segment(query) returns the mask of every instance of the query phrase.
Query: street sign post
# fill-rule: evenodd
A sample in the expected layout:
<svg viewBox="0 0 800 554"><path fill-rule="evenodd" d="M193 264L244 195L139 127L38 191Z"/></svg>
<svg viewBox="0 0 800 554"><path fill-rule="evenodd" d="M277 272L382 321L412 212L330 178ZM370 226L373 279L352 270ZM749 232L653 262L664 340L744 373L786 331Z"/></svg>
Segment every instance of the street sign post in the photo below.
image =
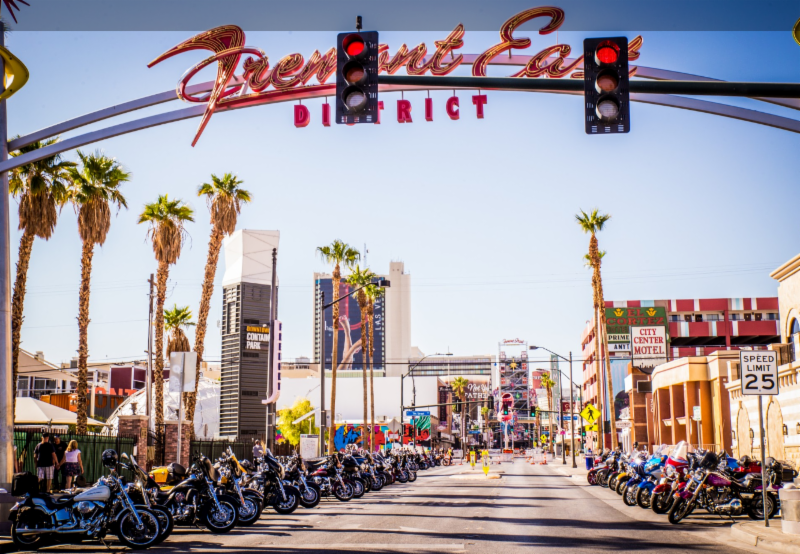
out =
<svg viewBox="0 0 800 554"><path fill-rule="evenodd" d="M759 435L761 455L762 483L767 483L766 477L765 454L765 439L762 396L767 395L775 395L779 394L778 376L777 353L773 351L765 351L741 350L740 356L741 391L743 395L758 395L759 423ZM769 527L769 513L767 501L767 488L762 486L762 502L765 527Z"/></svg>

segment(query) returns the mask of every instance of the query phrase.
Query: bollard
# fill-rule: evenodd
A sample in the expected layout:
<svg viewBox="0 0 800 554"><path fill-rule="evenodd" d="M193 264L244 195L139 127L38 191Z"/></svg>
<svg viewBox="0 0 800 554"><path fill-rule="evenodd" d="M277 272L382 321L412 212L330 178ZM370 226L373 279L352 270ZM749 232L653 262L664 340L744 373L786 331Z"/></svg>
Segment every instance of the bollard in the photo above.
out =
<svg viewBox="0 0 800 554"><path fill-rule="evenodd" d="M800 535L800 489L787 487L794 487L788 484L786 488L782 488L779 492L781 517L782 521L782 531L786 534Z"/></svg>

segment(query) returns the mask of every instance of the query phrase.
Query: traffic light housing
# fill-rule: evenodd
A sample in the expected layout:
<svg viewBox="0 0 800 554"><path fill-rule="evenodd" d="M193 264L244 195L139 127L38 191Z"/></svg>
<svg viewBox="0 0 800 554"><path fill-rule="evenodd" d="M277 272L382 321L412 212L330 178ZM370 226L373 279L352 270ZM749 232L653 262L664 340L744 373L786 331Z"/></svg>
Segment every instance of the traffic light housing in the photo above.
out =
<svg viewBox="0 0 800 554"><path fill-rule="evenodd" d="M630 131L629 72L628 65L628 42L627 37L585 38L584 46L585 131L588 134L603 134L626 133Z"/></svg>
<svg viewBox="0 0 800 554"><path fill-rule="evenodd" d="M336 124L376 123L378 116L378 52L379 40L377 31L340 33L337 38L336 104Z"/></svg>
<svg viewBox="0 0 800 554"><path fill-rule="evenodd" d="M530 412L530 417L532 418L536 418L537 416L537 408L535 407L531 407Z"/></svg>

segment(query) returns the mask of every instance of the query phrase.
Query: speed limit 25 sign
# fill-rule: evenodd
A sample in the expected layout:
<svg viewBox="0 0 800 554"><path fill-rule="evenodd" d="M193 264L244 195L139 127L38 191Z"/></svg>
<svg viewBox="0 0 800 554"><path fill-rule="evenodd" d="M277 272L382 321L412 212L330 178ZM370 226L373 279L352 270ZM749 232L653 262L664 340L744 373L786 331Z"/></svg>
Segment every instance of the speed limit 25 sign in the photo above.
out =
<svg viewBox="0 0 800 554"><path fill-rule="evenodd" d="M775 395L779 394L778 383L778 374L777 353L772 351L740 351L740 363L742 379L742 395Z"/></svg>

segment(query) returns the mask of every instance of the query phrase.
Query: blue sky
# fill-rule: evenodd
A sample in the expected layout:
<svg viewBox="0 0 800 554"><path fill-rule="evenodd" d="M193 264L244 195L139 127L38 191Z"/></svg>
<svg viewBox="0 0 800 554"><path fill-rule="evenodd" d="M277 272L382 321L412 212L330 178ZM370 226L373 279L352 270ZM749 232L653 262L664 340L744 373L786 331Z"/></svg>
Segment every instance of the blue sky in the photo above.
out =
<svg viewBox="0 0 800 554"><path fill-rule="evenodd" d="M598 207L614 216L599 242L608 253L603 266L607 299L728 297L777 295L768 272L798 253L797 208L800 197L797 168L800 135L740 121L663 107L633 104L631 134L588 137L583 132L581 97L489 91L485 119L477 120L467 91L461 93L461 120L448 121L443 110L447 92L433 92L435 122L423 121L423 93L407 93L417 118L413 124L398 125L392 112L399 94L383 94L387 108L381 126L321 127L319 100L308 101L313 122L304 129L293 128L291 103L260 107L214 116L196 148L190 146L198 121L191 120L112 139L97 145L133 171L133 180L123 187L131 208L114 217L106 245L95 252L91 306L90 360L118 360L141 356L146 347L147 277L157 269L144 227L135 223L142 206L164 192L187 200L198 212L182 257L171 270L167 302L197 308L210 228L205 203L196 197L196 188L213 173L235 172L253 193L254 201L240 216L240 228L281 230L279 269L285 356L291 358L312 353L312 273L327 269L314 255L315 247L339 238L359 248L366 242L373 271L386 272L390 261L403 260L412 276L412 343L428 353L448 349L458 355L496 353L498 340L519 337L561 353L580 352L579 335L591 312L590 277L582 262L589 242L573 221L576 211ZM173 88L185 70L205 57L201 52L185 53L148 70L145 64L193 32L15 32L6 41L32 72L29 84L8 103L10 135L23 134L90 111ZM788 33L784 32L646 32L638 64L729 80L800 82L800 49ZM52 240L34 244L22 335L23 347L60 363L76 355L80 246L73 210L66 206ZM335 32L247 32L247 45L263 48L273 63L288 53L328 49L335 44ZM583 38L597 33L573 31L539 37L529 22L516 35L532 37L531 54L559 41L580 50ZM404 42L411 46L444 38L450 29L439 32L382 33L381 38L394 51ZM206 359L219 360L220 293L214 295L206 346ZM497 42L497 33L466 31L464 53L479 53ZM723 101L797 119L799 112L749 100ZM363 179L354 180L344 157L352 148L363 153L358 161ZM184 106L177 102L123 117L123 121ZM15 213L11 221L14 260L19 241Z"/></svg>

